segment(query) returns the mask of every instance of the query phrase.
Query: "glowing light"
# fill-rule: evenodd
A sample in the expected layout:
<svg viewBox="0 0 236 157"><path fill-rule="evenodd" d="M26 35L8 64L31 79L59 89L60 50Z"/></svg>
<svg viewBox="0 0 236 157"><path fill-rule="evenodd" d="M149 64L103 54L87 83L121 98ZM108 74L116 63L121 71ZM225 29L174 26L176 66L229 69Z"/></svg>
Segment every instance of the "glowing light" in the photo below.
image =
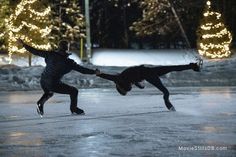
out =
<svg viewBox="0 0 236 157"><path fill-rule="evenodd" d="M209 1L207 1L207 5L210 6L211 4L211 2Z"/></svg>
<svg viewBox="0 0 236 157"><path fill-rule="evenodd" d="M217 12L210 11L210 7L211 3L210 1L207 1L207 5L206 10L203 14L203 21L200 27L199 28L198 49L199 54L205 56L209 58L224 58L230 56L231 54L230 48L229 48L232 41L232 36L223 23L221 19L221 14Z"/></svg>
<svg viewBox="0 0 236 157"><path fill-rule="evenodd" d="M206 24L201 26L201 29L206 30L208 30L222 27L223 26L224 28L224 24L223 23L219 23L215 25L212 24L214 23L206 23Z"/></svg>
<svg viewBox="0 0 236 157"><path fill-rule="evenodd" d="M49 16L51 9L50 7L45 8L43 11L37 11L33 8L33 4L36 5L40 5L34 3L40 3L39 1L35 0L22 0L16 7L14 14L10 15L10 18L5 20L7 24L8 36L8 44L9 58L9 62L12 62L11 56L12 58L13 53L24 53L27 51L23 48L18 46L16 42L19 38L24 40L25 43L27 43L37 49L47 50L51 50L51 45L48 38L47 38L51 32L51 30Z"/></svg>
<svg viewBox="0 0 236 157"><path fill-rule="evenodd" d="M221 18L221 14L220 13L207 11L207 13L206 11L203 15L206 17L209 16L216 15L217 19L220 19Z"/></svg>
<svg viewBox="0 0 236 157"><path fill-rule="evenodd" d="M4 35L4 33L0 33L0 37L1 39Z"/></svg>

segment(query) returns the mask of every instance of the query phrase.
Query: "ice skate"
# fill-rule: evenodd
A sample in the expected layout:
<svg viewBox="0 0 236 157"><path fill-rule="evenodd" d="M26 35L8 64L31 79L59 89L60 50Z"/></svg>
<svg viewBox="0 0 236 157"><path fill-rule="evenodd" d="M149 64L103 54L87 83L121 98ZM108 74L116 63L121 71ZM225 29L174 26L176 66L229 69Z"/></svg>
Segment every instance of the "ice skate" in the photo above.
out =
<svg viewBox="0 0 236 157"><path fill-rule="evenodd" d="M173 105L169 110L170 111L176 111L176 110Z"/></svg>
<svg viewBox="0 0 236 157"><path fill-rule="evenodd" d="M83 110L77 107L72 108L72 106L70 109L72 114L83 115L85 114Z"/></svg>
<svg viewBox="0 0 236 157"><path fill-rule="evenodd" d="M198 63L190 63L191 68L195 71L198 72L200 72L200 65L199 67Z"/></svg>
<svg viewBox="0 0 236 157"><path fill-rule="evenodd" d="M37 103L37 113L42 117L44 113L43 104L39 103Z"/></svg>

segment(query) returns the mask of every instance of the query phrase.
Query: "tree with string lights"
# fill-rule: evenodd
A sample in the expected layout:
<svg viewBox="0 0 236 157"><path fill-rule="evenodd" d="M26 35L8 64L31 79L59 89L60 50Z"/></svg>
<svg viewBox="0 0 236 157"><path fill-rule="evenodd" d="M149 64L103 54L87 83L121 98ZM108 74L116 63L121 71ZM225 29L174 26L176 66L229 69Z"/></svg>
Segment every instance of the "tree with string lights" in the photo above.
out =
<svg viewBox="0 0 236 157"><path fill-rule="evenodd" d="M188 37L186 32L189 32L186 30L190 30L190 28L186 26L191 22L189 22L192 17L192 14L187 14L190 12L197 2L190 0L171 0L138 0L139 6L142 10L142 17L138 19L130 26L130 30L134 31L137 36L140 37L147 37L162 36L162 40L164 36L168 38L165 39L169 40L174 37L178 40L185 40L185 47L190 48L191 48L191 45ZM180 35L182 39L178 39Z"/></svg>
<svg viewBox="0 0 236 157"><path fill-rule="evenodd" d="M208 58L224 58L230 56L231 53L230 48L230 44L232 40L232 36L230 32L226 28L222 19L222 15L219 13L212 10L210 1L207 1L205 9L203 15L203 17L200 22L200 25L197 32L198 37L197 42L198 50L199 54Z"/></svg>
<svg viewBox="0 0 236 157"><path fill-rule="evenodd" d="M165 35L168 31L169 33L173 28L173 26L176 26L174 17L170 9L168 0L144 0L139 2L140 9L141 7L143 11L142 18L138 19L137 21L133 22L132 26L130 26L130 30L135 31L137 36L147 36L155 34ZM169 20L164 20L167 19Z"/></svg>
<svg viewBox="0 0 236 157"><path fill-rule="evenodd" d="M1 1L0 10L0 51L5 51L7 47L5 41L6 29L6 25L5 20L7 17L8 19L10 15L10 11L9 0L3 0Z"/></svg>
<svg viewBox="0 0 236 157"><path fill-rule="evenodd" d="M52 27L51 23L50 14L51 8L47 6L46 7L42 1L34 0L22 0L16 7L14 13L10 15L9 19L6 20L7 26L8 40L8 44L9 60L11 63L12 59L12 53L25 54L26 50L22 47L20 47L17 43L17 39L22 39L26 43L37 49L45 50L49 50L52 48L50 40L51 27ZM29 64L32 64L30 59ZM31 60L31 55L30 56L29 54L30 58Z"/></svg>
<svg viewBox="0 0 236 157"><path fill-rule="evenodd" d="M81 9L78 0L62 0L64 1L59 0L49 1L51 2L52 12L53 16L54 16L52 33L54 37L55 37L57 42L63 39L66 40L71 41L69 42L73 45L77 43L80 39L85 37L85 20L84 16L81 12Z"/></svg>

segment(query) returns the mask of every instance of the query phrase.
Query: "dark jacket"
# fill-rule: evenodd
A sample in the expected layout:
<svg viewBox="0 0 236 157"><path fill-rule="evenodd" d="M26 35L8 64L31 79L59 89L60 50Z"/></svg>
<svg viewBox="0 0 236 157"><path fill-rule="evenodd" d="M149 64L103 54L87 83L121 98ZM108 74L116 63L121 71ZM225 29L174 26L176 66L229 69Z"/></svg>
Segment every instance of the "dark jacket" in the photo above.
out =
<svg viewBox="0 0 236 157"><path fill-rule="evenodd" d="M45 58L46 66L41 76L41 80L47 80L49 84L49 82L54 82L60 81L63 76L73 70L77 71L83 74L95 74L95 70L89 69L79 65L73 60L68 58L68 55L63 55L56 51L48 51L38 50L26 44L23 44L24 48L31 53L37 56L39 56Z"/></svg>
<svg viewBox="0 0 236 157"><path fill-rule="evenodd" d="M103 73L99 75L99 77L113 81L118 85L124 89L124 90L129 91L131 90L132 86L132 84L134 84L140 88L144 88L142 87L140 87L139 82L143 81L145 74L144 76L145 69L144 65L142 65L138 66L130 67L126 69L119 74L116 75L108 74Z"/></svg>
<svg viewBox="0 0 236 157"><path fill-rule="evenodd" d="M119 76L120 78L121 79L125 81L126 82L131 83L135 84L134 83L143 81L144 79L144 74L143 76L144 68L145 68L144 65L142 65L138 66L130 67L126 69L122 72L121 72Z"/></svg>

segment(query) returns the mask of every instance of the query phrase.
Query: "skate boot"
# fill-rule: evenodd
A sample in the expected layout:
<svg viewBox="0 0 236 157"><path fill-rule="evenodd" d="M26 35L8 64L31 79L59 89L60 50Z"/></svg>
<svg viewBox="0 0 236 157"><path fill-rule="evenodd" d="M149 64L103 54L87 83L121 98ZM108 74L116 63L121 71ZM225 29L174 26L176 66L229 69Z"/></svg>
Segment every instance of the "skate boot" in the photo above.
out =
<svg viewBox="0 0 236 157"><path fill-rule="evenodd" d="M200 72L200 66L196 63L190 63L191 68L195 71L198 72Z"/></svg>
<svg viewBox="0 0 236 157"><path fill-rule="evenodd" d="M44 105L38 102L37 105L37 113L42 117L44 113L44 108L43 110Z"/></svg>
<svg viewBox="0 0 236 157"><path fill-rule="evenodd" d="M77 107L70 107L71 112L72 114L83 115L85 114L83 110Z"/></svg>
<svg viewBox="0 0 236 157"><path fill-rule="evenodd" d="M169 110L170 111L176 111L176 110L173 105Z"/></svg>

